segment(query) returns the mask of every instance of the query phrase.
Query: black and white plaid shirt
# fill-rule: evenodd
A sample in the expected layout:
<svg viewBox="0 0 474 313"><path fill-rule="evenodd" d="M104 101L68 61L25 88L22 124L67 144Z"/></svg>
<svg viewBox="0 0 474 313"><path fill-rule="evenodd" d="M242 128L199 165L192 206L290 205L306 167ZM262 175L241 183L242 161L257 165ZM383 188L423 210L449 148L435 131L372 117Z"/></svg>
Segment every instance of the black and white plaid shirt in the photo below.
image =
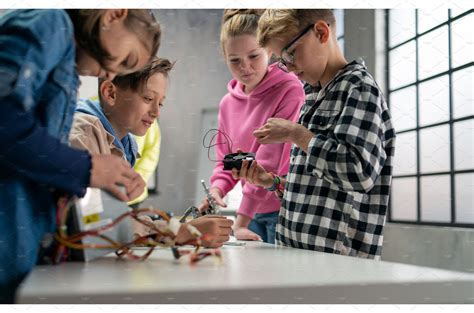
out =
<svg viewBox="0 0 474 313"><path fill-rule="evenodd" d="M299 248L360 257L373 258L381 254L383 236L382 231L385 222L389 198L395 142L395 132L392 126L390 114L382 93L373 78L368 72L362 59L358 59L346 65L323 89L305 85L306 101L301 110L299 122L315 134L308 147L308 154L294 144L292 150L289 172L282 201L277 228L276 240L278 244Z"/></svg>

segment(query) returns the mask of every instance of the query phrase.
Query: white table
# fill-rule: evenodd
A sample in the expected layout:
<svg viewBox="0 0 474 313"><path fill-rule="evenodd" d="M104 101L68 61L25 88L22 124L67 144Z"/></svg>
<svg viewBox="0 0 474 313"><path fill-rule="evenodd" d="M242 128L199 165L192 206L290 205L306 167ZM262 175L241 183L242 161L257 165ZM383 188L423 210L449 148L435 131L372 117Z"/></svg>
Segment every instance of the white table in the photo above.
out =
<svg viewBox="0 0 474 313"><path fill-rule="evenodd" d="M180 304L197 303L219 304L234 303L294 303L298 304L327 303L474 303L474 274L449 271L417 266L355 258L276 246L248 241L244 247L226 246L222 248L223 264L217 264L209 257L192 267L187 260L174 261L169 249L159 249L146 261L120 261L114 256L103 257L88 263L66 263L55 266L39 266L28 276L18 293L17 303L176 303Z"/></svg>

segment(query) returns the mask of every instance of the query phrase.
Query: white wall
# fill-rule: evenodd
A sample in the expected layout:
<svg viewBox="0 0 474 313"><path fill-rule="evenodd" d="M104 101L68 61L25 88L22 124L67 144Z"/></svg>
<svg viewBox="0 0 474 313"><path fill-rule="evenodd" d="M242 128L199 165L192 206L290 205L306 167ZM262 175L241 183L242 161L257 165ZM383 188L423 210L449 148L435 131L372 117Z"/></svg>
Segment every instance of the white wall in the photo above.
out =
<svg viewBox="0 0 474 313"><path fill-rule="evenodd" d="M196 194L196 189L202 178L208 181L209 177L198 177L199 157L203 152L201 129L208 127L202 125L202 112L207 109L217 109L220 99L226 92L226 85L231 78L220 50L219 35L222 14L222 10L154 10L155 15L162 25L163 31L162 43L158 55L177 62L175 67L170 74L171 82L169 93L160 117L160 125L162 132L162 140L161 153L158 169L158 185L159 195L150 197L146 204L150 204L166 211L173 211L177 214L182 213L188 206L198 204L201 200L201 196ZM214 164L207 161L210 167Z"/></svg>

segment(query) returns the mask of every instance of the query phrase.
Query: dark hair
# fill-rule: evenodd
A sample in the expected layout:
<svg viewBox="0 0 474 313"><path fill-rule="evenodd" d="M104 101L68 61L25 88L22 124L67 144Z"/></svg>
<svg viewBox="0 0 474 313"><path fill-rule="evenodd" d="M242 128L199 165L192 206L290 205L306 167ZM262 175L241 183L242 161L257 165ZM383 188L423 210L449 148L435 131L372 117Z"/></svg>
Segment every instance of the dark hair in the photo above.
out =
<svg viewBox="0 0 474 313"><path fill-rule="evenodd" d="M100 42L100 19L105 10L81 9L70 9L66 11L73 22L75 38L78 45L95 59L96 59L103 68L107 69L107 61L113 60L110 54L104 50ZM138 35L139 39L150 52L151 58L155 56L160 45L161 37L161 30L160 25L156 20L151 10L129 9L124 23L127 29Z"/></svg>
<svg viewBox="0 0 474 313"><path fill-rule="evenodd" d="M174 66L175 62L171 63L168 59L155 57L154 59L141 70L125 75L119 75L115 77L111 82L117 87L124 90L129 89L135 92L144 86L147 82L149 78L155 74L160 73L167 77L168 77L169 73ZM102 102L100 87L105 80L107 79L99 78L99 98Z"/></svg>
<svg viewBox="0 0 474 313"><path fill-rule="evenodd" d="M160 73L167 77L169 72L174 66L174 61L172 64L168 59L160 58L154 58L150 63L141 70L136 72L125 75L120 75L115 77L112 81L113 84L120 88L125 89L130 89L136 91L147 83L148 79L155 74Z"/></svg>

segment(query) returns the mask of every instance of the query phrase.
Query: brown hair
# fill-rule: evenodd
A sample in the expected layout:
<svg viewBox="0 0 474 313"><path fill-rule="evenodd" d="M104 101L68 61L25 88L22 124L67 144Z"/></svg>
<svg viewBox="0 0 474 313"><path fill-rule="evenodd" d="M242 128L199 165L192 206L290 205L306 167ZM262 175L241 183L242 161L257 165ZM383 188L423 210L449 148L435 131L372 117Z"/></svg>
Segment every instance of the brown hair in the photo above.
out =
<svg viewBox="0 0 474 313"><path fill-rule="evenodd" d="M167 77L169 76L169 73L174 66L175 62L172 63L167 59L155 57L150 63L145 66L142 70L125 75L119 75L115 77L111 82L117 87L125 90L129 89L136 92L146 84L149 78L155 74L160 73ZM101 84L107 79L99 78L99 98L102 103L102 99L100 89Z"/></svg>
<svg viewBox="0 0 474 313"><path fill-rule="evenodd" d="M105 10L82 9L76 10L66 10L72 21L74 26L74 33L77 44L99 62L101 66L107 69L107 61L113 60L110 54L104 50L100 42L99 34L100 28L100 19ZM161 37L161 29L160 25L156 20L151 10L130 9L124 22L126 28L136 34L139 39L150 52L151 58L156 55L160 45Z"/></svg>
<svg viewBox="0 0 474 313"><path fill-rule="evenodd" d="M296 34L308 26L322 20L324 21L335 29L336 23L335 17L331 9L267 9L262 15L258 23L257 38L260 45L264 47L268 45L269 41L273 39L285 39L289 35Z"/></svg>
<svg viewBox="0 0 474 313"><path fill-rule="evenodd" d="M174 66L175 62L171 63L168 59L160 58L155 58L146 66L141 70L136 72L125 75L120 76L116 76L112 81L113 84L122 89L130 89L136 91L147 83L148 79L155 74L160 73L167 77L168 77L169 73Z"/></svg>
<svg viewBox="0 0 474 313"><path fill-rule="evenodd" d="M221 31L220 38L221 43L222 51L224 51L224 46L225 42L229 37L233 37L246 34L252 35L256 35L258 25L258 21L260 17L264 10L262 9L225 9L223 15Z"/></svg>

